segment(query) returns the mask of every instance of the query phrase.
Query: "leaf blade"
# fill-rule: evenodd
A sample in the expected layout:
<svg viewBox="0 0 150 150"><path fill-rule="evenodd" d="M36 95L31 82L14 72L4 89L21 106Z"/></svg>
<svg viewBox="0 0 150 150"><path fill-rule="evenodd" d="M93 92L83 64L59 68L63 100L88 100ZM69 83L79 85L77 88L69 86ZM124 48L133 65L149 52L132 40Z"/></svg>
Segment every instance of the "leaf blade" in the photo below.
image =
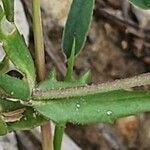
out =
<svg viewBox="0 0 150 150"><path fill-rule="evenodd" d="M7 134L7 126L5 122L3 120L1 116L0 117L0 135L4 135Z"/></svg>
<svg viewBox="0 0 150 150"><path fill-rule="evenodd" d="M20 130L29 130L38 126L42 124L46 121L48 121L48 120L37 112L31 107L25 106L20 103L21 102L17 102L9 101L10 100L0 98L0 108L1 106L0 112L0 116L1 116L5 113L9 113L9 114L13 111L15 111L19 109L23 109L26 110L22 113L22 117L18 120L11 122L7 122L6 124L3 120L3 123L7 129L7 132L5 129L5 133L0 133L1 134L6 134L8 132L10 132ZM13 117L13 116L14 115L10 116ZM4 129L3 131L4 132Z"/></svg>
<svg viewBox="0 0 150 150"><path fill-rule="evenodd" d="M7 20L11 22L14 22L14 0L2 0L3 5L5 12Z"/></svg>
<svg viewBox="0 0 150 150"><path fill-rule="evenodd" d="M0 40L3 44L3 47L5 52L7 56L12 62L15 66L23 75L27 80L29 85L30 85L30 89L31 91L35 84L35 77L36 79L34 63L32 59L31 55L27 47L23 38L20 34L16 27L14 26L15 25L6 21L5 17L3 17L0 22L1 26L0 27Z"/></svg>
<svg viewBox="0 0 150 150"><path fill-rule="evenodd" d="M5 74L0 74L0 89L2 92L1 91L0 96L4 96L2 95L6 96L5 95L10 97L11 98L21 99L24 100L28 100L28 99L30 96L30 90L28 85L27 82L24 81L10 76Z"/></svg>
<svg viewBox="0 0 150 150"><path fill-rule="evenodd" d="M116 91L103 93L87 96L73 98L65 99L61 99L45 101L34 101L33 104L36 110L45 116L53 120L54 122L59 123L64 123L68 122L81 124L92 123L102 122L107 123L112 123L116 118L134 114L144 111L149 111L150 109L150 102L149 104L150 97L150 93L148 92L124 91L120 90L122 91Z"/></svg>
<svg viewBox="0 0 150 150"><path fill-rule="evenodd" d="M0 74L5 73L8 71L9 67L9 61L6 55L0 63Z"/></svg>
<svg viewBox="0 0 150 150"><path fill-rule="evenodd" d="M71 7L66 24L65 29L63 35L63 39L62 48L68 59L70 57L71 53L71 51L74 39L74 37L76 41L75 54L78 54L81 49L83 48L86 38L87 34L91 21L93 10L94 4L94 0L73 0Z"/></svg>
<svg viewBox="0 0 150 150"><path fill-rule="evenodd" d="M148 0L130 0L128 1L134 5L136 5L136 6L141 8L144 9L150 9L150 1Z"/></svg>

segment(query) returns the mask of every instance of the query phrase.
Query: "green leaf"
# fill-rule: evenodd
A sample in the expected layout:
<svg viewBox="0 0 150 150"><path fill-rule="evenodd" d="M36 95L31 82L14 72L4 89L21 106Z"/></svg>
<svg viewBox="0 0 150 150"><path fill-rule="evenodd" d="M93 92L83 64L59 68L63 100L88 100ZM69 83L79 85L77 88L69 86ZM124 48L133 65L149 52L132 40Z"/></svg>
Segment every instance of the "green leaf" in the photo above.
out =
<svg viewBox="0 0 150 150"><path fill-rule="evenodd" d="M52 100L52 99L40 101L33 101L33 104L36 110L40 113L57 123L64 123L68 122L80 124L93 123L102 122L107 123L111 123L117 118L135 114L138 113L150 110L150 92L130 91L124 91L120 90L118 91L114 91L92 95L71 98L61 99Z"/></svg>
<svg viewBox="0 0 150 150"><path fill-rule="evenodd" d="M2 0L3 6L5 11L6 17L8 20L8 21L13 22L14 22L14 0Z"/></svg>
<svg viewBox="0 0 150 150"><path fill-rule="evenodd" d="M23 116L20 121L19 121L8 123L7 124L8 128L7 126L9 132L20 130L29 130L39 126L48 121L49 120L45 118L47 117L44 117L41 115L36 111L32 108L30 107L26 107L26 109L23 115Z"/></svg>
<svg viewBox="0 0 150 150"><path fill-rule="evenodd" d="M56 81L57 79L57 73L55 68L53 67L51 71L50 71L48 75L48 79L51 80Z"/></svg>
<svg viewBox="0 0 150 150"><path fill-rule="evenodd" d="M5 98L0 97L0 113L4 112L8 112L23 108L24 107L26 107L22 105L22 103L21 105L19 101L17 102L10 101Z"/></svg>
<svg viewBox="0 0 150 150"><path fill-rule="evenodd" d="M48 120L37 112L31 107L25 106L20 103L21 102L16 102L10 101L6 99L2 99L1 97L0 102L0 109L1 107L0 113L2 117L3 115L3 121L5 120L6 121L7 119L7 122L5 124L4 121L3 124L7 125L4 127L7 127L7 132L9 132L19 130L28 130L36 127L42 124L46 121L48 121ZM22 109L25 111L20 112L21 117L17 120L16 112L17 113L19 113L18 109L19 110L20 110ZM6 133L6 129L5 131L4 135ZM6 118L9 117L9 120ZM14 120L15 118L16 120L16 121ZM0 124L1 126L1 121ZM7 117L6 116L7 113ZM2 134L1 132L0 134Z"/></svg>
<svg viewBox="0 0 150 150"><path fill-rule="evenodd" d="M64 51L68 59L70 57L73 43L75 37L76 43L75 50L75 54L78 54L81 49L83 48L86 38L90 23L91 23L92 14L93 12L94 0L73 0L68 17L65 28L63 35L63 39L62 48Z"/></svg>
<svg viewBox="0 0 150 150"><path fill-rule="evenodd" d="M31 91L35 84L35 78L36 78L35 74L35 70L33 61L30 53L26 45L22 35L20 35L18 31L14 25L14 24L11 23L6 21L5 17L4 16L0 23L0 40L3 44L3 47L5 51L7 56L12 62L15 66L24 76L27 80L30 87Z"/></svg>
<svg viewBox="0 0 150 150"><path fill-rule="evenodd" d="M14 98L18 99L27 100L30 96L30 92L29 87L27 83L27 82L24 81L13 77L9 76L5 74L0 74L0 92L1 90L0 96L4 95L5 97L5 95L11 97L9 98Z"/></svg>
<svg viewBox="0 0 150 150"><path fill-rule="evenodd" d="M51 77L48 80L40 82L38 86L37 87L38 90L44 90L59 89L64 89L68 88L75 87L83 86L89 83L91 78L89 77L91 76L90 72L88 72L80 76L78 80L70 81L72 82L62 81L57 81L56 77L56 73L55 70L51 70L53 71L51 72L49 77Z"/></svg>
<svg viewBox="0 0 150 150"><path fill-rule="evenodd" d="M2 6L0 4L0 20L3 18L4 14L4 12Z"/></svg>
<svg viewBox="0 0 150 150"><path fill-rule="evenodd" d="M1 115L0 117L0 135L4 135L7 134L7 127L6 123L2 120Z"/></svg>
<svg viewBox="0 0 150 150"><path fill-rule="evenodd" d="M138 7L142 8L143 9L150 9L150 0L129 0L132 4L137 6Z"/></svg>
<svg viewBox="0 0 150 150"><path fill-rule="evenodd" d="M19 102L15 102L7 101L6 99L2 99L0 96L0 135L4 135L7 134L8 131L7 124L6 124L2 115L3 112L7 112L22 108L22 107Z"/></svg>
<svg viewBox="0 0 150 150"><path fill-rule="evenodd" d="M80 83L90 83L92 78L92 76L91 71L88 71L84 73L85 74L80 75L78 80L79 80Z"/></svg>
<svg viewBox="0 0 150 150"><path fill-rule="evenodd" d="M9 67L9 61L6 55L0 63L0 74L5 73L8 71Z"/></svg>

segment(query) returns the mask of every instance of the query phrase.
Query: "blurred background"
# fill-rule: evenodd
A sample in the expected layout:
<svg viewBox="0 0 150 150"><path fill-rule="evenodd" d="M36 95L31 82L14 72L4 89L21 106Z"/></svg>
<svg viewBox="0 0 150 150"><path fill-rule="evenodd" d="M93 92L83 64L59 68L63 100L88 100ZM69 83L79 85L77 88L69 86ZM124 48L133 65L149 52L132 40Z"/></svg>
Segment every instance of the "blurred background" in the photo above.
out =
<svg viewBox="0 0 150 150"><path fill-rule="evenodd" d="M96 0L96 2L92 24L90 29L85 47L76 60L76 63L74 67L74 76L76 77L87 70L91 70L92 75L92 79L91 83L96 84L129 77L148 72L150 71L150 10L145 11L130 5L127 0ZM119 119L113 125L100 123L100 124L85 125L85 126L69 124L67 125L66 130L67 138L65 138L64 142L63 150L142 150L150 150L150 113L146 113ZM58 79L62 80L66 71L66 61L61 49L61 39L66 19L72 0L41 0L41 5L43 24L47 73L54 65L58 72ZM4 137L0 139L0 150L8 145L9 150L13 150L13 146L10 147L9 143L14 144L14 150L18 149L23 150L31 149L34 150L40 150L41 148L39 129L32 131L17 132ZM16 0L15 6L17 19L16 20L19 30L24 34L26 41L29 45L29 48L34 58L33 36L31 6L31 1L23 0ZM148 87L142 87L147 89Z"/></svg>

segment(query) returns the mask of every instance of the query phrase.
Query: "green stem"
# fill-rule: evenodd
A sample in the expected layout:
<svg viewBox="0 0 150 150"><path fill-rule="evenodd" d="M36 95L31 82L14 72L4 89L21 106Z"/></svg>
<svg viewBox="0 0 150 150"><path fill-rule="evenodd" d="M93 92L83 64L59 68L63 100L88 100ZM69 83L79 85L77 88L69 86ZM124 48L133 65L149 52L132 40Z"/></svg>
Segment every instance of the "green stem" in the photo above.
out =
<svg viewBox="0 0 150 150"><path fill-rule="evenodd" d="M57 125L55 126L54 139L54 150L61 150L61 146L63 137L64 129L65 129L65 125Z"/></svg>
<svg viewBox="0 0 150 150"><path fill-rule="evenodd" d="M34 39L35 49L35 59L37 71L37 75L38 81L41 81L45 79L46 72L45 67L45 58L44 49L43 38L43 34L41 18L40 1L41 0L32 0L32 4L33 22ZM42 142L42 146L43 150L53 150L52 137L51 129L51 125L50 122L48 122L41 126Z"/></svg>
<svg viewBox="0 0 150 150"><path fill-rule="evenodd" d="M73 75L73 70L75 59L75 39L74 39L72 47L71 54L70 58L68 60L68 64L67 71L65 79L65 81L70 82L72 81Z"/></svg>
<svg viewBox="0 0 150 150"><path fill-rule="evenodd" d="M36 58L35 60L37 68L38 81L44 80L45 78L45 71L46 73L45 66L45 58L44 49L43 38L43 34L41 18L40 1L41 0L32 0L32 5L33 21L33 27L34 37L35 53L35 58Z"/></svg>
<svg viewBox="0 0 150 150"><path fill-rule="evenodd" d="M114 81L112 82L102 83L102 84L86 86L82 87L71 88L63 89L48 90L46 91L37 89L37 90L35 89L33 93L33 98L36 100L44 100L65 98L81 96L92 95L90 94L95 94L112 91L117 90L129 90L134 87L138 86L142 86L150 84L150 73L145 73L147 74L144 74L130 78L123 79Z"/></svg>
<svg viewBox="0 0 150 150"><path fill-rule="evenodd" d="M70 82L73 80L73 68L75 60L75 39L74 39L72 47L70 59L69 57L68 62L68 66L66 75L65 80L65 81ZM54 145L54 150L59 150L61 149L61 145L64 131L65 125L57 125L55 126L54 139L54 143L53 141Z"/></svg>
<svg viewBox="0 0 150 150"><path fill-rule="evenodd" d="M72 47L70 59L69 57L68 62L68 66L66 75L65 80L65 81L70 82L73 80L73 68L75 60L75 39L74 39ZM61 145L64 131L65 125L57 125L55 126L54 139L54 143L53 141L54 145L54 150L59 150L61 149Z"/></svg>

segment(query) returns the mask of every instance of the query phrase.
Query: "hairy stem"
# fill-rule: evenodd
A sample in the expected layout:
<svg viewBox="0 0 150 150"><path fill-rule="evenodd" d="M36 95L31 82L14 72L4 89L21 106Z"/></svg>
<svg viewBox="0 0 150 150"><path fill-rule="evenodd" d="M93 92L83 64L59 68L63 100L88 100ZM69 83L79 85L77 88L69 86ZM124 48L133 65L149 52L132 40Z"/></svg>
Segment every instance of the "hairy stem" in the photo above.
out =
<svg viewBox="0 0 150 150"><path fill-rule="evenodd" d="M35 47L35 57L37 72L37 80L40 81L44 80L45 78L46 71L45 68L45 56L44 51L43 36L42 25L41 18L40 1L41 0L32 0L32 4L33 22L34 39ZM53 149L52 138L51 127L50 122L48 122L41 126L42 142L42 146L43 150L51 150Z"/></svg>
<svg viewBox="0 0 150 150"><path fill-rule="evenodd" d="M61 150L61 145L63 137L63 136L65 125L56 125L55 127L54 140L54 150Z"/></svg>
<svg viewBox="0 0 150 150"><path fill-rule="evenodd" d="M93 85L81 87L72 88L62 89L49 90L45 91L37 89L37 90L35 89L33 93L33 98L36 100L44 100L66 98L72 97L83 96L100 93L105 92L107 92L117 90L129 90L134 87L139 86L147 85L150 84L150 73L145 73L147 74L144 74L130 78L129 78L118 80L111 82L104 83L96 85Z"/></svg>
<svg viewBox="0 0 150 150"><path fill-rule="evenodd" d="M72 45L71 55L69 59L68 60L68 66L66 75L65 80L67 82L71 82L73 79L73 68L75 60L75 40L74 38L73 47ZM62 125L57 125L55 126L54 139L54 143L53 141L54 145L54 150L60 150L61 148L62 138L63 138L65 123L62 127Z"/></svg>

